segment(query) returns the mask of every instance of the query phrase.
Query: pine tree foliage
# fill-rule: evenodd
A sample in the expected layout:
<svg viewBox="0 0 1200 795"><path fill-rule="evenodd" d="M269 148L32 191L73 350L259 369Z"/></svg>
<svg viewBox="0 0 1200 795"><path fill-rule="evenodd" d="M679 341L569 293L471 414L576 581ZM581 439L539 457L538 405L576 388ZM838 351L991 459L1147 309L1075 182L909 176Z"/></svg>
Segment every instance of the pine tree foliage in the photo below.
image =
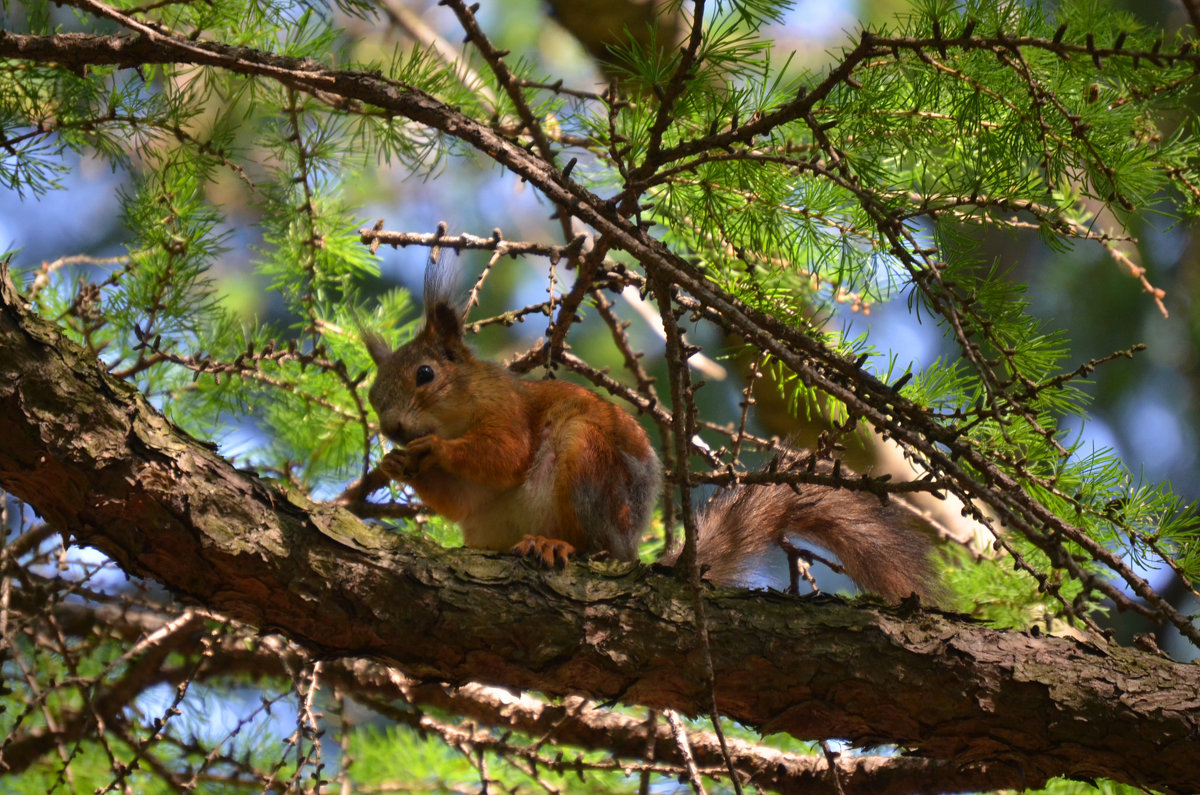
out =
<svg viewBox="0 0 1200 795"><path fill-rule="evenodd" d="M512 255L536 263L550 297L472 321L475 331L529 319L547 323L546 339L513 357L515 370L553 369L610 393L654 429L675 486L658 529L676 531L689 489L751 471L766 479L820 482L818 472L758 470L751 452L779 450L743 413L695 416L707 390L694 383L676 320L691 319L736 339L798 414L826 418L816 455L827 458L857 435L875 434L898 444L915 471L908 479L839 477L840 485L898 499L916 493L958 498L987 534L985 550L947 551L945 580L958 608L998 626L1091 634L1114 606L1200 646L1200 626L1176 593L1200 599L1200 520L1187 500L1063 429L1068 418L1087 418L1088 380L1142 350L1135 339L1103 359L1073 361L1068 330L1033 316L1025 287L1000 273L976 243L985 233L1034 231L1053 250L1098 246L1165 315L1164 293L1129 255L1140 220L1161 213L1188 225L1200 212L1200 153L1194 111L1200 59L1190 29L1168 35L1101 1L1067 0L1048 9L1035 4L923 0L892 22L862 29L823 66L776 49L771 34L790 14L782 0L665 3L660 13L681 18L682 41L615 33L607 89L566 85L533 56L495 44L497 20L458 0L441 0L464 42L454 59L428 41L399 45L383 35L397 3L63 1L4 4L0 24L0 183L30 201L53 195L79 163L97 161L128 177L118 197L125 247L117 257L76 251L39 266L16 251L5 254L30 305L188 432L300 498L331 499L384 454L366 398L372 370L358 330L374 329L396 345L415 330L413 298L380 278L380 245L486 252L488 262L471 295L489 291ZM417 773L435 791L487 784L520 791L610 791L678 778L699 786L733 787L709 725L666 713L653 719L702 759L636 761L596 739L560 753L543 746L536 715L550 710L582 736L600 706L529 700L515 734L478 728L483 695L441 692L359 660L313 661L300 647L178 602L65 539L12 497L4 505L1 756L14 791L210 791L414 787ZM496 169L535 190L558 229L530 242L483 230L387 231L367 215L377 168L398 169L429 182ZM841 318L892 301L941 331L954 351L914 370L879 338L846 329ZM262 318L239 314L226 295L224 260L247 252L275 307ZM616 293L631 289L659 307L668 342L649 346L629 334ZM448 540L454 531L416 512L401 487L358 512ZM780 740L797 781L828 783L835 756L826 745ZM847 788L872 762L904 772L912 758L841 760ZM912 769L908 790L931 792L963 783ZM755 733L726 723L719 742L755 748ZM604 719L644 724L644 712L616 709ZM1146 579L1169 570L1173 594ZM748 378L740 403L767 387ZM983 776L966 787L1017 785Z"/></svg>

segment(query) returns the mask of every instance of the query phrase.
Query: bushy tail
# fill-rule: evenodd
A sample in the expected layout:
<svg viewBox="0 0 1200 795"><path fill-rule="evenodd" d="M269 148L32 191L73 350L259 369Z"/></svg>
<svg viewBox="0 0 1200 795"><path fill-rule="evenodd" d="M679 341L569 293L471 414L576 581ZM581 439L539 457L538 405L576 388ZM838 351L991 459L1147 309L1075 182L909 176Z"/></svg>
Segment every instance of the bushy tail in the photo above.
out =
<svg viewBox="0 0 1200 795"><path fill-rule="evenodd" d="M870 492L809 484L785 485L741 485L716 494L697 518L699 560L708 580L725 585L745 585L751 574L750 567L773 549L793 557L796 553L790 539L805 539L831 552L840 562L846 574L864 589L896 602L915 593L926 602L938 602L942 591L929 558L937 533L915 513L893 499L886 505ZM829 475L834 469L824 462L815 470ZM784 465L795 465L799 459L793 458Z"/></svg>

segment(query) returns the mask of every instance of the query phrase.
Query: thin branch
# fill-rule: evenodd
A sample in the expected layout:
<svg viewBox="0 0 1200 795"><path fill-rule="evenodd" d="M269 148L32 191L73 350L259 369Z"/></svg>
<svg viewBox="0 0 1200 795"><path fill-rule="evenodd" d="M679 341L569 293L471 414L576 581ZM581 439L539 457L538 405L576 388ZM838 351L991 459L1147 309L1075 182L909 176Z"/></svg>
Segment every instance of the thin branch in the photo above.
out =
<svg viewBox="0 0 1200 795"><path fill-rule="evenodd" d="M461 56L460 52L439 35L415 12L407 5L399 0L382 0L381 4L389 19L409 36L424 47L426 51L434 52L445 63L453 69L458 78L465 87L478 94L487 105L495 112L497 100L494 92Z"/></svg>

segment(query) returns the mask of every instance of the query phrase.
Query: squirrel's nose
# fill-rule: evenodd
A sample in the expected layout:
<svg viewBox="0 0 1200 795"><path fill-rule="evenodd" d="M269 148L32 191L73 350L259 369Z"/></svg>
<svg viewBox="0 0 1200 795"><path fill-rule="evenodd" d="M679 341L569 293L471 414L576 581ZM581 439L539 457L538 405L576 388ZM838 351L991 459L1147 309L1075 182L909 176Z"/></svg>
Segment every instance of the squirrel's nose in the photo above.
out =
<svg viewBox="0 0 1200 795"><path fill-rule="evenodd" d="M388 439L397 444L404 445L410 440L401 421L381 422L381 430Z"/></svg>

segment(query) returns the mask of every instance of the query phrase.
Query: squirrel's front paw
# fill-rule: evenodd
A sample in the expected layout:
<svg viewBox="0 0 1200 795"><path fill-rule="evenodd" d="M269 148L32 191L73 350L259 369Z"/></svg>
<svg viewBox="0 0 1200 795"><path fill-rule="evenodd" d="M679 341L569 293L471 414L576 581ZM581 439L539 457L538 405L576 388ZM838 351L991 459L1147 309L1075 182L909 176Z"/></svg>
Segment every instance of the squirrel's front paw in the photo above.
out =
<svg viewBox="0 0 1200 795"><path fill-rule="evenodd" d="M404 450L403 471L405 477L411 478L430 468L436 461L436 445L440 441L436 435L426 435L417 438L408 443Z"/></svg>
<svg viewBox="0 0 1200 795"><path fill-rule="evenodd" d="M415 439L403 448L392 448L379 463L378 467L388 478L398 481L408 481L430 467L435 461L434 449L438 438L429 434Z"/></svg>
<svg viewBox="0 0 1200 795"><path fill-rule="evenodd" d="M511 549L511 553L532 558L548 568L552 568L558 565L565 565L571 555L576 551L574 546L564 540L531 535L527 535Z"/></svg>
<svg viewBox="0 0 1200 795"><path fill-rule="evenodd" d="M380 461L377 468L391 480L400 481L404 480L406 475L407 455L406 450L399 448L392 448Z"/></svg>

